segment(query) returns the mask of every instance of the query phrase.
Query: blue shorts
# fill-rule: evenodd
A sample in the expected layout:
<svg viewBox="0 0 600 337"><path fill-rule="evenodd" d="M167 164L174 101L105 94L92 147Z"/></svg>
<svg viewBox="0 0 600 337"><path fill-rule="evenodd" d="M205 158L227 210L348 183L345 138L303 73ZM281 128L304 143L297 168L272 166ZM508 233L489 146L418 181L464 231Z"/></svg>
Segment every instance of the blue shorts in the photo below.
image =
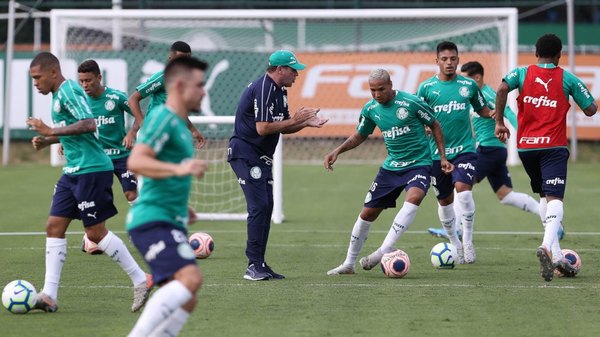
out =
<svg viewBox="0 0 600 337"><path fill-rule="evenodd" d="M569 155L569 151L565 148L554 148L550 149L526 151L519 151L519 156L527 173L530 178L531 187L534 193L539 193L541 197L550 196L563 198L565 192L567 176L567 166Z"/></svg>
<svg viewBox="0 0 600 337"><path fill-rule="evenodd" d="M113 203L112 183L113 181L112 171L103 171L77 175L69 175L63 174L55 186L54 193L50 210L50 215L55 216L82 220L84 227L88 227L102 222L118 213Z"/></svg>
<svg viewBox="0 0 600 337"><path fill-rule="evenodd" d="M414 186L422 189L426 194L429 188L431 177L431 167L427 166L417 166L398 171L392 171L382 168L380 168L378 173L368 192L364 203L364 207L371 208L391 208L396 207L396 200L404 189L406 191Z"/></svg>
<svg viewBox="0 0 600 337"><path fill-rule="evenodd" d="M477 160L477 153L467 152L469 153L460 154L450 161L455 167L450 175L445 174L442 170L440 164L440 160L434 160L432 168L432 184L438 200L442 200L453 194L454 186L456 182L461 182L472 186L476 173L475 164Z"/></svg>
<svg viewBox="0 0 600 337"><path fill-rule="evenodd" d="M138 227L132 229L128 231L131 241L141 254L146 262L150 267L154 282L159 285L170 280L175 273L182 268L188 265L196 264L196 259L195 254L188 242L186 230L175 227L170 223L162 221L150 222Z"/></svg>
<svg viewBox="0 0 600 337"><path fill-rule="evenodd" d="M114 168L114 174L118 179L122 187L123 192L132 191L137 191L138 184L137 183L137 179L133 173L127 169L127 165L126 167L128 157L121 158L117 158L112 160Z"/></svg>
<svg viewBox="0 0 600 337"><path fill-rule="evenodd" d="M490 185L495 193L501 186L505 185L510 188L512 188L512 182L506 165L507 155L507 149L503 147L478 146L477 151L478 156L476 163L476 176L477 182L480 182L487 177Z"/></svg>

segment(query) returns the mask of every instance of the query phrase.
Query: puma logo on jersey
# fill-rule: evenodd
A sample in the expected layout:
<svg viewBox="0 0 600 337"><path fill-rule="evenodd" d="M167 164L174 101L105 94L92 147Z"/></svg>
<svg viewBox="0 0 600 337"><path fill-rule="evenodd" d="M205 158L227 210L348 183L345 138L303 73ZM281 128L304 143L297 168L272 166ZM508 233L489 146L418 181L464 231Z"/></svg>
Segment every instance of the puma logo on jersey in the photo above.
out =
<svg viewBox="0 0 600 337"><path fill-rule="evenodd" d="M381 120L380 116L378 115L374 115L375 118Z"/></svg>
<svg viewBox="0 0 600 337"><path fill-rule="evenodd" d="M93 212L95 213L87 213L88 218L89 217L94 217L92 218L96 219L96 213L98 212Z"/></svg>
<svg viewBox="0 0 600 337"><path fill-rule="evenodd" d="M549 84L552 80L552 78L545 82L541 79L538 77L535 78L535 83L537 83L543 85L546 91L547 93L548 91L548 86Z"/></svg>
<svg viewBox="0 0 600 337"><path fill-rule="evenodd" d="M440 91L439 90L437 91L432 91L432 93L438 95L436 96L440 96Z"/></svg>

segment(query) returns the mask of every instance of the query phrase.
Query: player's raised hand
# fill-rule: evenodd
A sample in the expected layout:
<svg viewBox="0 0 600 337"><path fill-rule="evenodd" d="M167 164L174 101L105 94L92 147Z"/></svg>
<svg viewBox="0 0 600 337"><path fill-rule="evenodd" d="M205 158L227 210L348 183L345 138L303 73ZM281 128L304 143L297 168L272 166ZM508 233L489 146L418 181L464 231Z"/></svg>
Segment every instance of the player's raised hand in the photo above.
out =
<svg viewBox="0 0 600 337"><path fill-rule="evenodd" d="M450 174L454 169L454 165L447 160L445 159L441 160L440 159L440 164L442 171L446 174Z"/></svg>
<svg viewBox="0 0 600 337"><path fill-rule="evenodd" d="M509 130L504 124L496 123L495 130L495 134L498 139L504 143L506 143L506 142L510 136L510 132Z"/></svg>
<svg viewBox="0 0 600 337"><path fill-rule="evenodd" d="M52 134L52 128L47 125L40 119L29 117L26 121L26 123L29 127L29 129L34 131L43 136L51 136Z"/></svg>
<svg viewBox="0 0 600 337"><path fill-rule="evenodd" d="M196 159L189 159L191 160L186 160L181 163L178 170L177 175L180 176L191 175L199 179L200 179L204 176L204 172L206 171L208 167L207 162L202 160Z"/></svg>
<svg viewBox="0 0 600 337"><path fill-rule="evenodd" d="M320 128L321 127L326 123L327 123L329 119L327 118L322 118L318 116L314 116L314 117L308 120L307 122L307 126L312 127Z"/></svg>
<svg viewBox="0 0 600 337"><path fill-rule="evenodd" d="M127 149L131 149L134 146L135 142L135 134L131 132L128 132L126 136L123 139L122 145Z"/></svg>
<svg viewBox="0 0 600 337"><path fill-rule="evenodd" d="M200 132L199 131L195 131L193 132L192 133L192 138L193 136L195 142L194 144L197 149L203 148L206 143L206 139L204 135Z"/></svg>
<svg viewBox="0 0 600 337"><path fill-rule="evenodd" d="M38 151L44 148L50 144L47 142L45 137L41 136L36 136L32 138L32 145L35 150Z"/></svg>
<svg viewBox="0 0 600 337"><path fill-rule="evenodd" d="M186 224L190 225L196 222L197 220L196 212L192 206L189 205L187 206L188 210L188 223Z"/></svg>
<svg viewBox="0 0 600 337"><path fill-rule="evenodd" d="M301 124L311 119L312 118L314 118L320 109L318 108L311 108L301 107L292 118L298 123Z"/></svg>
<svg viewBox="0 0 600 337"><path fill-rule="evenodd" d="M324 165L325 169L329 171L333 171L333 165L336 161L338 156L338 154L336 151L332 151L334 152L331 152L324 157Z"/></svg>

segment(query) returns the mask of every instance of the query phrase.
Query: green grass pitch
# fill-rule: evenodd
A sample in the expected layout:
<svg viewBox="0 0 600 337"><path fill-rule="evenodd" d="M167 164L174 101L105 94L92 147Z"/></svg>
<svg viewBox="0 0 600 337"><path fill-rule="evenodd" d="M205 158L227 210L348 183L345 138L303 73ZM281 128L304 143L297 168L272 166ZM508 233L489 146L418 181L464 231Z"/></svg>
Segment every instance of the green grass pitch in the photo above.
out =
<svg viewBox="0 0 600 337"><path fill-rule="evenodd" d="M340 264L345 256L351 228L362 206L365 194L377 170L377 165L337 165L334 172L327 172L320 166L285 165L284 170L284 206L286 221L280 225L273 225L267 255L268 263L288 278L282 281L250 282L242 279L245 266L245 222L197 223L189 231L208 231L215 239L215 251L209 259L199 261L205 278L198 305L180 336L488 336L592 336L597 334L600 272L600 208L598 204L600 173L597 164L570 165L565 208L566 235L561 247L577 250L583 261L581 273L574 279L557 278L548 284L540 276L535 251L542 238L541 222L533 216L497 202L487 182L475 187L476 214L475 225L476 264L459 266L453 270L433 270L427 253L439 240L425 233L427 227L438 226L437 207L431 190L419 211L416 220L397 246L409 254L413 266L404 279L385 278L378 267L368 272L358 268L356 275L326 276L326 271ZM80 251L82 225L75 221L69 229L67 261L63 269L57 313L31 312L25 315L15 315L0 309L0 336L126 336L140 315L129 312L132 294L128 277L107 256L89 256ZM61 170L44 166L18 166L0 169L0 286L20 277L31 282L39 289L44 285L44 228L53 187ZM375 223L361 256L369 253L381 243L398 208L385 211ZM123 222L128 207L118 188L114 188L120 214L109 221L108 226L124 239ZM516 191L530 192L528 181L521 167L511 168ZM133 247L129 245L135 257L146 267Z"/></svg>

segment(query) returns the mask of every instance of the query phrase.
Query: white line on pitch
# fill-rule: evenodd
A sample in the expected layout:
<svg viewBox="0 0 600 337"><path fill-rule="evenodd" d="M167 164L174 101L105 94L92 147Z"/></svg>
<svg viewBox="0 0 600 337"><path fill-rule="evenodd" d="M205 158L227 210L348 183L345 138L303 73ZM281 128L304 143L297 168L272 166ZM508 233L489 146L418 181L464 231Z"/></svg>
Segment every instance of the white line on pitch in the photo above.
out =
<svg viewBox="0 0 600 337"><path fill-rule="evenodd" d="M395 287L404 288L487 288L492 289L496 288L511 289L566 289L568 290L581 289L585 290L590 289L600 289L599 285L580 286L568 285L550 285L546 284L532 285L499 285L495 284L483 285L479 283L475 284L421 284L410 284L399 282L380 284L368 283L302 283L301 287L342 287L353 288L351 287L364 288ZM131 286L117 285L99 285L95 286L89 285L61 285L60 288L67 288L86 289L93 288L102 289L106 288L127 289L133 288ZM252 287L259 286L258 283L243 282L245 283L213 283L203 284L203 287Z"/></svg>
<svg viewBox="0 0 600 337"><path fill-rule="evenodd" d="M542 235L544 232L524 231L475 231L473 235ZM272 231L272 233L342 233L347 234L350 230L276 230L278 229ZM45 236L46 232L0 232L0 236ZM600 232L573 232L569 231L565 234L569 236L600 236ZM210 233L246 233L246 229L242 230L206 230ZM84 231L68 231L66 235L83 235ZM409 234L430 234L426 231L408 231ZM388 233L388 230L371 230L370 233ZM128 232L122 231L111 231L116 234L125 234ZM190 229L189 232L199 231L199 229Z"/></svg>

